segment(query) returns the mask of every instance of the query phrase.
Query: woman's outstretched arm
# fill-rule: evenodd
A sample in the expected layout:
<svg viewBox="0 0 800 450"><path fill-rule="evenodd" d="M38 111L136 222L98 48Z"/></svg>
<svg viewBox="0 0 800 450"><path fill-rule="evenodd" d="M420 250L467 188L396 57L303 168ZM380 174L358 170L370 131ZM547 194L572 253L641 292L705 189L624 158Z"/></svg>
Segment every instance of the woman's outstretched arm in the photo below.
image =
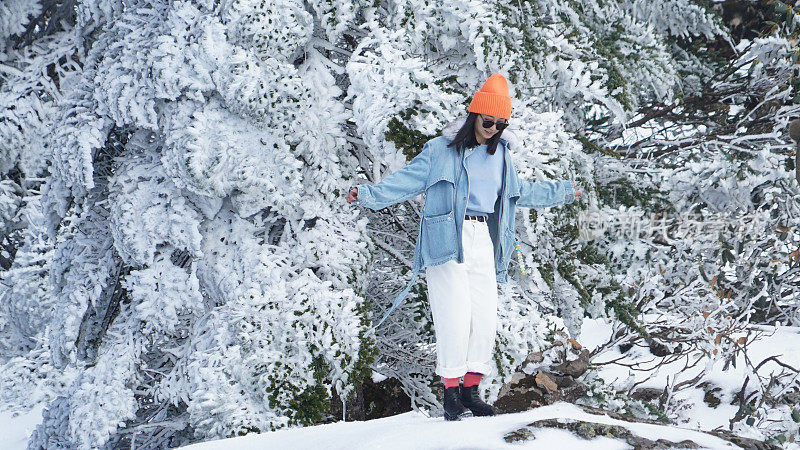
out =
<svg viewBox="0 0 800 450"><path fill-rule="evenodd" d="M348 190L348 203L350 198L355 198L354 203L374 210L378 210L396 203L407 200L424 192L429 172L432 147L426 142L421 152L409 162L409 164L386 177L378 183L374 185L363 184L355 186L351 186ZM354 195L350 195L354 189L358 189Z"/></svg>
<svg viewBox="0 0 800 450"><path fill-rule="evenodd" d="M520 188L520 196L517 202L517 206L532 208L543 208L572 203L582 192L576 190L572 181L568 180L550 181L532 182L524 180L519 180Z"/></svg>

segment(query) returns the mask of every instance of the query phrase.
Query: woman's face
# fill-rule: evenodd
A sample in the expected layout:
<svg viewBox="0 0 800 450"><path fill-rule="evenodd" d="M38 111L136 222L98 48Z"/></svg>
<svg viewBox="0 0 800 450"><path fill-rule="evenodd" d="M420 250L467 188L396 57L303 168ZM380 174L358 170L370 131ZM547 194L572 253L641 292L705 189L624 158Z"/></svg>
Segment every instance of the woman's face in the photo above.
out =
<svg viewBox="0 0 800 450"><path fill-rule="evenodd" d="M485 144L487 140L494 136L498 132L495 125L493 125L489 128L483 128L483 121L484 119L496 122L505 122L505 119L485 114L478 114L475 118L474 129L475 127L475 137L479 144Z"/></svg>

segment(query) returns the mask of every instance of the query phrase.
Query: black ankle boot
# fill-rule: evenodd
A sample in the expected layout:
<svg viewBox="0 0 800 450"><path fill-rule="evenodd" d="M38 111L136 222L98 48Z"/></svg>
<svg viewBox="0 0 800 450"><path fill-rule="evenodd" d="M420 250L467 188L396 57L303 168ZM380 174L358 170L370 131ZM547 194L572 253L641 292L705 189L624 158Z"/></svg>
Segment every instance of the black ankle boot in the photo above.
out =
<svg viewBox="0 0 800 450"><path fill-rule="evenodd" d="M452 386L454 387L445 388L444 393L444 416L445 420L450 421L460 420L463 418L473 416L472 412L464 407L460 400L459 386Z"/></svg>
<svg viewBox="0 0 800 450"><path fill-rule="evenodd" d="M478 394L478 385L472 385L474 386L465 387L461 386L460 397L461 403L470 410L474 416L492 416L496 414L492 406L481 400Z"/></svg>

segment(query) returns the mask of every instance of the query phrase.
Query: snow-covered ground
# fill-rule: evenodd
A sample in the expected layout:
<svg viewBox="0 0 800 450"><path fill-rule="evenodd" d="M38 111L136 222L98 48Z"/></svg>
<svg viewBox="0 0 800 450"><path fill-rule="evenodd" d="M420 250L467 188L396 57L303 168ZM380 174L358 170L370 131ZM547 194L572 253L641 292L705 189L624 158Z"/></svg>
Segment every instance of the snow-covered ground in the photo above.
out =
<svg viewBox="0 0 800 450"><path fill-rule="evenodd" d="M538 420L557 418L568 418L607 424L624 426L639 436L652 440L665 439L675 442L689 439L707 448L736 448L723 440L700 432L681 428L626 422L604 416L589 414L574 405L565 402L520 413L500 415L492 417L475 417L456 422L446 422L442 417L430 418L418 412L410 412L386 418L360 422L341 422L310 427L290 429L269 433L201 443L185 447L186 450L240 450L274 448L313 449L521 449L529 448L544 449L562 448L577 449L627 449L631 446L620 440L604 437L586 440L580 438L567 431L555 429L542 429L533 433L535 439L518 443L505 443L503 435Z"/></svg>
<svg viewBox="0 0 800 450"><path fill-rule="evenodd" d="M39 405L27 413L18 415L15 417L11 413L4 411L0 412L0 450L21 450L27 447L28 438L34 429L41 421L41 417L43 406Z"/></svg>
<svg viewBox="0 0 800 450"><path fill-rule="evenodd" d="M496 449L507 448L552 448L557 445L568 448L616 449L629 447L624 441L603 437L588 441L560 429L541 429L534 432L535 439L523 443L509 444L502 439L505 434L537 420L558 418L576 419L607 424L623 425L639 436L654 440L662 438L676 442L689 439L708 448L732 448L725 441L692 429L711 430L718 427L727 429L728 421L736 409L729 403L734 392L741 387L745 370L744 363L723 371L718 363L705 379L722 389L717 394L722 400L719 406L712 408L703 401L703 390L690 389L677 393L676 397L685 403L684 422L679 427L623 422L609 417L589 414L571 404L561 403L525 412L486 418L472 418L457 422L446 422L440 417L428 417L420 412L410 412L390 417L362 422L335 423L202 443L185 448L195 450L266 448L301 448L330 449L379 448L383 449L404 448L426 449L461 448ZM767 332L749 347L750 358L757 361L772 355L782 355L781 360L795 367L800 366L800 327L764 328ZM637 372L621 365L603 365L597 374L611 386L622 389L634 382L642 381L641 387L663 388L668 378L671 383L684 364L679 362L650 372ZM9 412L0 412L0 450L23 450L26 446L27 438L41 419L42 406L14 418ZM579 340L586 348L593 349L607 341L612 329L604 320L585 319ZM595 357L594 363L625 357L625 361L647 361L654 358L648 351L635 348L623 356L615 346ZM680 372L678 381L693 376L697 369ZM763 370L768 373L770 367L768 363ZM788 448L800 448L792 443ZM760 439L764 436L746 436Z"/></svg>
<svg viewBox="0 0 800 450"><path fill-rule="evenodd" d="M714 395L720 399L720 404L712 409L704 400L705 391L698 388L686 389L675 393L675 399L682 404L682 426L711 431L716 428L728 429L729 419L736 413L737 406L729 404L740 389L748 372L742 352L736 358L736 365L730 365L723 371L723 361L717 361L710 368L701 363L692 368L685 368L686 364L693 362L683 359L658 367L661 358L653 356L646 348L634 347L624 355L614 346L594 357L591 363L600 365L597 373L607 384L619 389L626 389L636 383L638 388L650 388L663 389L668 383L672 385L693 378L704 369L710 370L702 379L717 388ZM779 356L782 362L793 367L800 367L800 327L778 326L774 327L752 326L751 331L763 333L758 339L749 344L747 352L754 365L770 356ZM582 334L579 340L586 348L593 349L607 341L611 331L611 325L602 320L585 319L582 325ZM768 362L759 369L759 375L768 376L781 370L776 362ZM644 371L632 370L624 364L641 363L643 367L653 369ZM763 440L766 435L751 434L745 437ZM616 361L621 364L601 365L606 361ZM755 381L751 380L750 387L755 386Z"/></svg>
<svg viewBox="0 0 800 450"><path fill-rule="evenodd" d="M737 407L728 404L734 392L740 388L745 374L745 364L740 363L723 371L720 363L715 365L706 380L721 388L722 403L713 409L703 401L704 392L700 389L690 389L677 393L676 397L685 403L685 422L678 427L633 423L590 414L571 404L559 403L530 411L487 418L472 418L457 422L446 422L440 417L428 417L416 411L371 421L336 423L208 442L185 447L192 450L242 449L259 448L371 449L442 449L563 448L620 449L631 447L621 440L604 437L586 441L567 431L556 429L541 429L533 433L535 439L520 443L507 443L502 439L505 434L538 420L560 418L624 426L634 434L651 440L664 439L677 442L687 439L707 448L738 448L726 441L695 430L727 429L728 421ZM642 387L663 388L669 379L671 383L692 377L703 367L681 372L684 362L679 361L648 372L636 371L622 365L605 365L598 369L598 375L614 387L622 389L634 382ZM772 355L782 355L781 360L796 367L800 365L800 327L765 327L766 333L748 349L750 357L757 361ZM607 341L612 331L611 325L602 320L585 319L579 340L590 351ZM607 361L619 358L626 363L659 360L645 350L635 348L623 356L615 345L597 356L596 361ZM768 373L770 367L768 363L762 370ZM758 440L764 436L750 435ZM791 443L786 448L798 448Z"/></svg>

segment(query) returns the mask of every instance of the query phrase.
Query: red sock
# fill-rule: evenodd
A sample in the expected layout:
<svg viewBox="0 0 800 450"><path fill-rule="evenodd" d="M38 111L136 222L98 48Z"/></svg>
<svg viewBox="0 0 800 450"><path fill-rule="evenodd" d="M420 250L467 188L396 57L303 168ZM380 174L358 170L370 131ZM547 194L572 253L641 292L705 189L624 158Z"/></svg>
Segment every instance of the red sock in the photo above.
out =
<svg viewBox="0 0 800 450"><path fill-rule="evenodd" d="M466 387L474 386L479 384L482 376L482 374L473 372L468 372L464 376L463 386Z"/></svg>
<svg viewBox="0 0 800 450"><path fill-rule="evenodd" d="M460 377L455 377L457 378L444 378L445 389L446 388L455 387L459 386L459 383Z"/></svg>

